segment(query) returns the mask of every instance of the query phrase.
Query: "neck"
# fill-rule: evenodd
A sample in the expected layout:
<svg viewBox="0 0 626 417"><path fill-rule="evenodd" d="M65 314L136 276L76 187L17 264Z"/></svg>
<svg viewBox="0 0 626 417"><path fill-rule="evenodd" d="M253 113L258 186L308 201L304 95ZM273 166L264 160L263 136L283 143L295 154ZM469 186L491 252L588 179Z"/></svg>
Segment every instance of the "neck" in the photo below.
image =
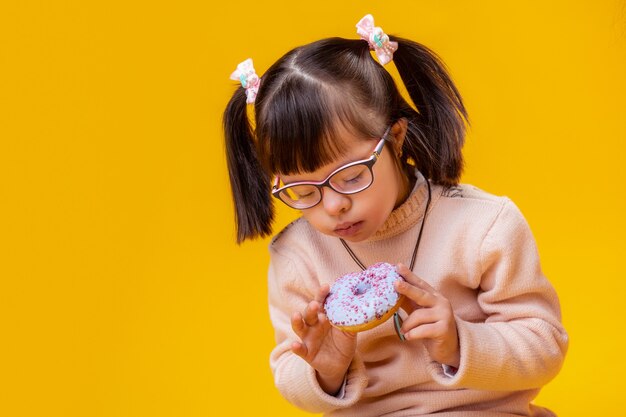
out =
<svg viewBox="0 0 626 417"><path fill-rule="evenodd" d="M398 173L399 180L401 184L401 191L398 196L394 209L400 206L406 201L410 194L416 182L416 178L414 172L414 168L410 166L404 166Z"/></svg>

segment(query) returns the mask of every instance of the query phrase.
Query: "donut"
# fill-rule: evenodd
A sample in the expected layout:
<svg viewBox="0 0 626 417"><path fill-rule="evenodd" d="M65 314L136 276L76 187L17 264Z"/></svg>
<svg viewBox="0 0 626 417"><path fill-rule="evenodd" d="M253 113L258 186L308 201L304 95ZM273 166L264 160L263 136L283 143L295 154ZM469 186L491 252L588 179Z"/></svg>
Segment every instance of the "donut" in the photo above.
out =
<svg viewBox="0 0 626 417"><path fill-rule="evenodd" d="M363 271L350 273L338 278L332 286L323 306L329 322L335 327L348 332L359 332L373 328L381 324L391 317L398 309L403 297L396 292L393 285L394 281L404 280L396 271L396 267L388 263L379 262Z"/></svg>

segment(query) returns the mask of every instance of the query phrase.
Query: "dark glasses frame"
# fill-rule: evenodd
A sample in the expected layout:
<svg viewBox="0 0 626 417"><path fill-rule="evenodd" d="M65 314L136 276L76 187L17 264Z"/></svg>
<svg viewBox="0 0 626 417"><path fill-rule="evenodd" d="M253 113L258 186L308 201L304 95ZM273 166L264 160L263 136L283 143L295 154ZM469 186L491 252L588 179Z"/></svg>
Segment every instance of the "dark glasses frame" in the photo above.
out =
<svg viewBox="0 0 626 417"><path fill-rule="evenodd" d="M305 209L314 207L321 202L323 197L322 188L327 186L338 193L345 195L350 195L358 193L370 187L374 180L373 166L377 161L384 147L384 145L391 130L391 125L385 131L382 137L376 146L372 154L369 158L352 162L342 166L336 169L327 176L323 181L317 182L307 181L295 182L279 187L280 181L280 177L276 176L271 192L274 197L280 200L288 206L297 209ZM331 184L330 179L336 174L341 171L357 165L365 165L370 172L371 180L368 185L356 190L346 192L337 189ZM289 188L303 185L315 187L318 192L319 198L314 204L294 205L282 198L281 193Z"/></svg>

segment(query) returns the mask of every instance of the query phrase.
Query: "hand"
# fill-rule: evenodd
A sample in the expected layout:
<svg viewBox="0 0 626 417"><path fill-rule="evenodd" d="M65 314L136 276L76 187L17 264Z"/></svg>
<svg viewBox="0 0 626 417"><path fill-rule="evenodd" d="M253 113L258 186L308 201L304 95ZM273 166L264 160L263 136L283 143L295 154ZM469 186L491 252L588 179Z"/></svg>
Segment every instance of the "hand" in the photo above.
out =
<svg viewBox="0 0 626 417"><path fill-rule="evenodd" d="M302 314L298 312L293 314L291 321L292 328L301 341L292 343L292 351L311 365L317 372L318 381L323 390L330 394L336 393L340 388L346 373L356 351L356 334L341 331L331 326L326 315L322 311L322 305L330 290L329 285L325 283L319 290L316 298L309 303Z"/></svg>
<svg viewBox="0 0 626 417"><path fill-rule="evenodd" d="M398 264L397 271L406 281L398 281L394 283L396 291L406 297L401 307L409 314L400 328L406 340L422 340L432 359L439 363L458 367L460 362L460 350L457 329L453 311L450 302L427 283L418 277L403 264Z"/></svg>

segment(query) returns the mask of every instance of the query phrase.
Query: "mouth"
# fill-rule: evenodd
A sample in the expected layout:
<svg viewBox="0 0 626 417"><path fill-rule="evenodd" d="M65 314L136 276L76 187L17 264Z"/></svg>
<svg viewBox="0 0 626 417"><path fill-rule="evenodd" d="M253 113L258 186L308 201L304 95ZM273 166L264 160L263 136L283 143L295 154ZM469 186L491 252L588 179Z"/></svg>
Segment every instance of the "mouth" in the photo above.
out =
<svg viewBox="0 0 626 417"><path fill-rule="evenodd" d="M363 224L363 221L359 221L354 223L343 223L338 225L333 231L338 235L344 237L352 236L358 232Z"/></svg>

